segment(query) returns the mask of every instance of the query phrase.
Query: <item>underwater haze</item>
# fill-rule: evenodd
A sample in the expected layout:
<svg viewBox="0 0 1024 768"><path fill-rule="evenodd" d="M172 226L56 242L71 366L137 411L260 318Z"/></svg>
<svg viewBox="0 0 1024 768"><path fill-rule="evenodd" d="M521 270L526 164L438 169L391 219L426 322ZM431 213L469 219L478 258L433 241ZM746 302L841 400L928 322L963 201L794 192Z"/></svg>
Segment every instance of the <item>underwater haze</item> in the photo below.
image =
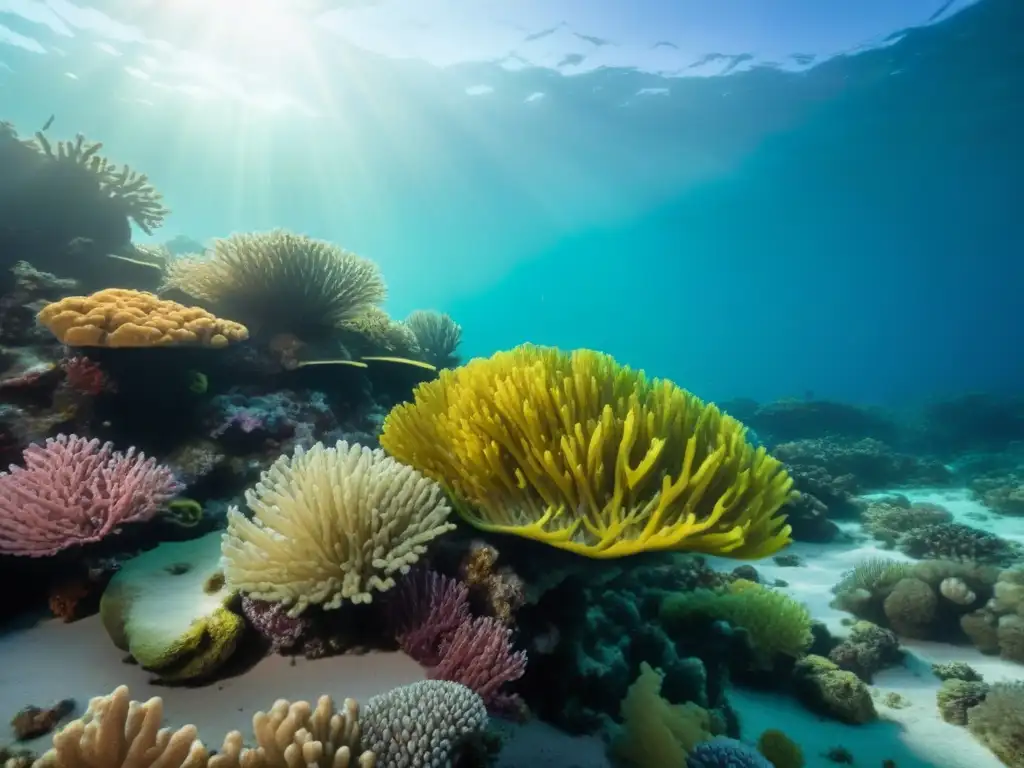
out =
<svg viewBox="0 0 1024 768"><path fill-rule="evenodd" d="M1023 278L1019 180L1024 172L1024 55L1019 44L1024 8L1014 0L863 2L634 2L271 2L100 2L89 5L59 0L0 0L0 103L3 116L28 136L54 115L48 136L100 138L109 155L147 173L172 212L155 241L181 234L200 241L232 232L286 228L339 243L378 262L388 277L392 315L430 306L451 313L465 328L464 355L485 354L524 342L594 348L711 398L813 396L899 406L971 391L1018 392L1024 375L1019 339Z"/></svg>

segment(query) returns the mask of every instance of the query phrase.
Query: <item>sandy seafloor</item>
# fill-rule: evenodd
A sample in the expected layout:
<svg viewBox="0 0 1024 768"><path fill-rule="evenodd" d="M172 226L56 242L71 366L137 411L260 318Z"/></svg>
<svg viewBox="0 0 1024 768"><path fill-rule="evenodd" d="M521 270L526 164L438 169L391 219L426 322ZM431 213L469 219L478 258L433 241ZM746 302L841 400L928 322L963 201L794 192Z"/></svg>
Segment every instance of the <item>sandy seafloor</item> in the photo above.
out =
<svg viewBox="0 0 1024 768"><path fill-rule="evenodd" d="M200 688L152 686L149 673L124 661L95 616L69 625L49 618L0 634L0 717L10 717L25 704L48 705L62 698L75 698L79 715L91 697L106 694L119 684L128 684L134 699L164 698L166 724L196 723L205 744L216 749L226 731L237 729L249 735L252 715L280 698L313 700L322 693L363 701L392 687L424 678L420 667L400 653L378 653L342 656L313 662L269 656L244 673ZM944 723L938 716L934 698L941 682L930 673L930 663L957 660L970 662L989 682L1024 678L1024 667L982 655L971 648L905 640L906 663L876 676L880 722L864 726L850 726L817 717L786 696L733 689L729 697L741 718L744 739L753 741L766 727L783 729L803 746L808 768L831 768L836 765L823 755L829 748L842 745L851 751L859 768L879 768L887 758L901 768L999 768L1001 763L964 729ZM778 578L790 583L784 591L807 604L815 618L826 622L834 635L844 635L843 613L830 608L831 588L843 573L865 557L880 555L900 558L900 554L876 548L852 523L845 528L854 541L824 545L797 543L788 551L801 556L804 567L780 567L770 560L755 564L766 583ZM598 738L571 738L542 723L502 726L510 735L499 764L500 768L605 768L609 765ZM1024 519L993 515L962 490L921 490L903 493L913 500L941 503L961 521L1024 543ZM904 709L888 709L879 699L888 692L900 693L910 704ZM713 566L731 570L737 562L712 557ZM50 740L46 736L25 745L42 751Z"/></svg>

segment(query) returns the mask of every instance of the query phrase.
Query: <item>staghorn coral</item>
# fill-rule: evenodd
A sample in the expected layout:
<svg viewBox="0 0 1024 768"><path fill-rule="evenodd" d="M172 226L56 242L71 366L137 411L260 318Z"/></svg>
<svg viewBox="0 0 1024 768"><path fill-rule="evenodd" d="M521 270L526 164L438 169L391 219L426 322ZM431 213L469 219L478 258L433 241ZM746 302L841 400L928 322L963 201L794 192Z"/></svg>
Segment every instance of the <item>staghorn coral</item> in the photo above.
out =
<svg viewBox="0 0 1024 768"><path fill-rule="evenodd" d="M340 607L343 602L370 603L373 591L385 592L395 586L394 576L408 572L433 539L455 527L447 521L450 510L438 485L413 469L385 456L382 451L340 441L330 449L319 442L307 451L299 447L292 457L280 456L245 497L255 517L248 519L235 506L230 509L222 546L225 574L229 582L255 599L283 602L291 606L289 615L298 616L309 604L321 604L326 610Z"/></svg>
<svg viewBox="0 0 1024 768"><path fill-rule="evenodd" d="M480 529L525 537L592 558L614 558L657 549L689 549L745 559L775 554L788 542L790 529L776 512L792 497L791 481L778 461L746 442L743 425L666 380L648 380L643 373L619 365L609 356L584 349L569 353L557 349L524 345L440 374L440 379L417 386L413 403L397 406L386 418L380 441L385 450L448 486L464 519Z"/></svg>
<svg viewBox="0 0 1024 768"><path fill-rule="evenodd" d="M168 263L162 290L179 290L248 325L263 336L284 332L299 334L337 329L384 300L386 293L384 281L375 263L327 242L280 230L265 233L238 234L214 241L206 258L179 258Z"/></svg>
<svg viewBox="0 0 1024 768"><path fill-rule="evenodd" d="M162 198L149 181L146 175L132 171L126 164L119 168L104 157L98 154L103 145L98 142L87 142L80 133L73 141L60 141L54 145L40 132L35 135L34 144L42 154L54 162L78 167L93 175L99 186L101 196L115 204L147 234L160 226L169 211L161 202Z"/></svg>
<svg viewBox="0 0 1024 768"><path fill-rule="evenodd" d="M461 341L462 329L449 315L434 311L418 310L411 313L403 322L414 334L423 359L439 369L456 367L459 363L457 349Z"/></svg>
<svg viewBox="0 0 1024 768"><path fill-rule="evenodd" d="M150 293L125 289L106 289L87 296L71 296L49 304L39 312L38 321L47 327L62 343L75 347L91 346L110 347L146 347L188 345L223 347L249 338L247 328L237 323L220 319L200 308L185 306L172 301L162 300Z"/></svg>
<svg viewBox="0 0 1024 768"><path fill-rule="evenodd" d="M374 753L381 768L445 768L463 764L458 761L473 749L488 723L488 715L483 700L467 687L456 682L428 680L401 687L370 699L361 710L362 745Z"/></svg>
<svg viewBox="0 0 1024 768"><path fill-rule="evenodd" d="M331 697L324 695L319 698L315 708L305 701L291 702L283 699L277 700L268 712L257 712L253 718L253 730L257 746L253 748L244 748L241 734L235 731L228 734L221 749L209 762L209 768L349 768L373 768L377 765L375 753L360 748L361 734L358 704L352 699L344 699L342 710L336 711Z"/></svg>
<svg viewBox="0 0 1024 768"><path fill-rule="evenodd" d="M8 472L0 474L0 554L34 557L50 556L69 547L98 541L115 532L121 525L151 519L181 488L169 470L131 448L125 453L114 451L112 444L70 435L59 435L43 444L31 444L24 452L25 467L12 466Z"/></svg>

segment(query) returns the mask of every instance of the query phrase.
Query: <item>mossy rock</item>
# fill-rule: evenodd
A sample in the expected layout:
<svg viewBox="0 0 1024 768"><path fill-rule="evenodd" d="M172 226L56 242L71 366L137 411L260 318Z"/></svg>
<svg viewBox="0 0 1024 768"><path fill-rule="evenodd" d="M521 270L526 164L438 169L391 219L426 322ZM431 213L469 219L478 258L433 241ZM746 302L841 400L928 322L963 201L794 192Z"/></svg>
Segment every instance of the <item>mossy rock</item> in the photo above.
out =
<svg viewBox="0 0 1024 768"><path fill-rule="evenodd" d="M863 724L874 720L878 717L868 686L853 673L842 670L830 660L810 654L796 663L792 678L796 697L810 710L849 724Z"/></svg>
<svg viewBox="0 0 1024 768"><path fill-rule="evenodd" d="M143 667L157 674L162 681L173 682L207 677L221 666L234 652L245 626L243 618L228 608L236 593L227 587L220 566L220 533L216 532L190 541L165 543L126 562L112 579L102 597L100 611L102 623L116 647L128 652Z"/></svg>

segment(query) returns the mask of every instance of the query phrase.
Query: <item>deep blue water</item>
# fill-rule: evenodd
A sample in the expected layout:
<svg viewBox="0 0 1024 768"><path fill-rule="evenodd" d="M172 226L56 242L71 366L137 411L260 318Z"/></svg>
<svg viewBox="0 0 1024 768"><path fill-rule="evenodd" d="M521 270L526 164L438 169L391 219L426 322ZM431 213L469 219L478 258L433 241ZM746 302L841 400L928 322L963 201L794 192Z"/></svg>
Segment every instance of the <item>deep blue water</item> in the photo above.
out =
<svg viewBox="0 0 1024 768"><path fill-rule="evenodd" d="M55 114L54 135L101 138L110 156L148 173L175 212L156 240L183 233L201 240L235 231L282 226L333 240L380 262L391 287L390 311L399 316L419 306L449 311L465 327L465 354L485 354L523 341L598 348L713 399L801 395L900 405L970 390L1019 392L1024 376L1019 340L1024 276L1019 184L1024 175L1024 50L1024 5L1014 0L983 0L962 9L921 1L909 19L886 4L809 3L789 0L727 22L724 6L709 2L624 4L555 3L536 29L520 24L490 40L480 26L445 25L443 15L376 32L371 18L338 34L307 20L295 29L204 28L200 16L171 12L180 5L103 3L92 9L56 0L0 0L0 115L28 133ZM618 31L648 58L631 66L624 45L600 30ZM825 54L856 43L835 30L866 37L862 51L832 58ZM492 1L479 6L499 18L513 6ZM667 72L661 58L692 63ZM308 3L309 19L330 7Z"/></svg>

